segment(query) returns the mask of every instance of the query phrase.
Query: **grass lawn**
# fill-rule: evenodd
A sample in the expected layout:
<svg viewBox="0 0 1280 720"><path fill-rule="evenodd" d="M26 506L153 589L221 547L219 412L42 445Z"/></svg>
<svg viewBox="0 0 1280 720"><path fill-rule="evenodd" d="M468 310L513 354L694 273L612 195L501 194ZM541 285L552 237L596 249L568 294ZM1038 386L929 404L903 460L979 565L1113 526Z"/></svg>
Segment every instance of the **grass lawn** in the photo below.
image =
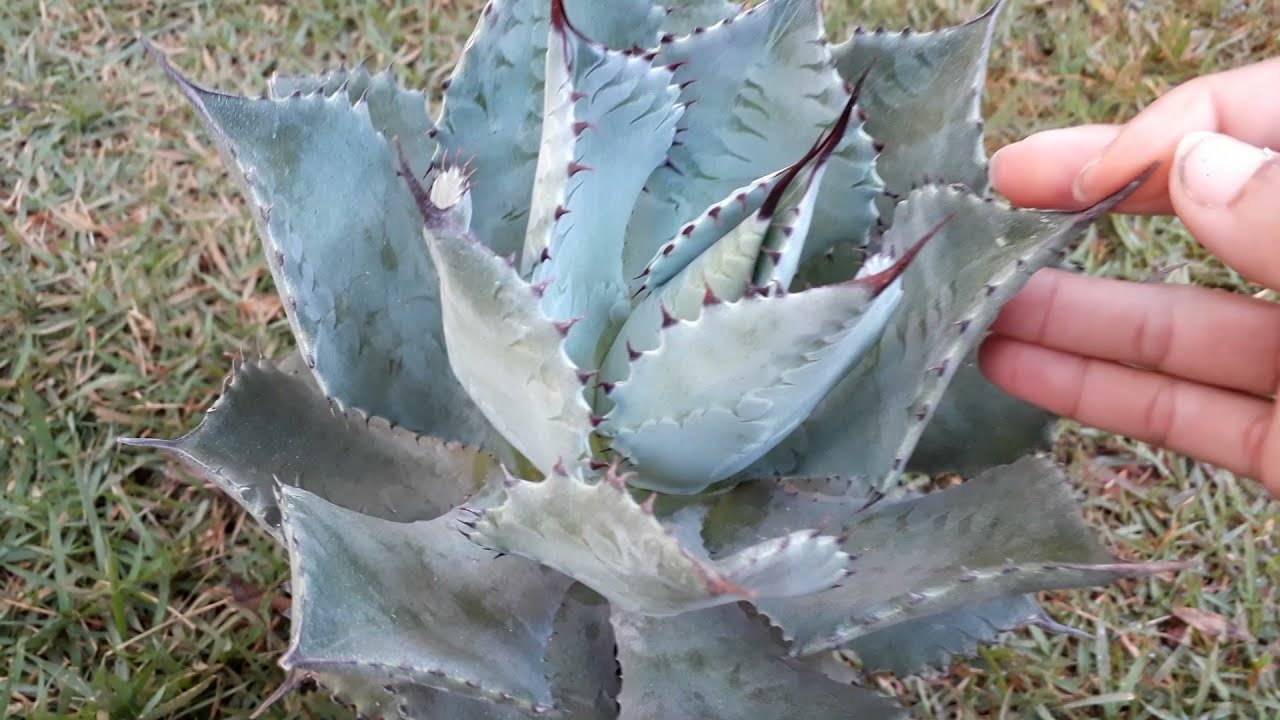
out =
<svg viewBox="0 0 1280 720"><path fill-rule="evenodd" d="M145 31L198 81L236 91L259 93L273 71L301 71L367 59L372 66L395 65L409 85L438 89L473 22L480 0L264 3L8 0L0 14L0 413L0 678L7 717L118 719L242 717L283 679L275 661L287 642L284 554L230 501L153 455L115 449L120 435L174 436L195 425L238 351L282 354L292 342L243 199L181 95L140 52L133 35ZM1202 570L1044 598L1055 619L1096 635L1092 641L1028 630L937 679L876 678L882 688L915 704L925 718L1280 718L1280 560L1275 556L1280 510L1251 483L1183 458L1097 432L1064 426L1058 448L1086 497L1089 520L1119 553L1130 558L1196 560ZM987 96L991 148L1037 129L1085 121L1122 120L1175 84L1196 75L1274 55L1280 50L1280 7L1275 0L1017 0L1002 21ZM1072 259L1098 275L1226 287L1271 298L1207 256L1173 220L1113 217L1103 221ZM867 0L827 0L834 28L854 22L934 27L973 17L986 0ZM320 694L289 697L267 717L346 717Z"/></svg>

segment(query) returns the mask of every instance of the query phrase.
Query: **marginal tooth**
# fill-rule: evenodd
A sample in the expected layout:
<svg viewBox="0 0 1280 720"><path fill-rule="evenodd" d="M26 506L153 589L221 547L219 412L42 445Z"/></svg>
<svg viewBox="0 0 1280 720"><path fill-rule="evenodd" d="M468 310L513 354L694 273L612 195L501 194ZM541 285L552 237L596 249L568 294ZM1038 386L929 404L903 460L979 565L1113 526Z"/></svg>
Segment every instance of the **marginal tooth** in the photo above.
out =
<svg viewBox="0 0 1280 720"><path fill-rule="evenodd" d="M658 495L655 491L647 498L641 506L642 510L646 513L652 515L654 511L655 503Z"/></svg>
<svg viewBox="0 0 1280 720"><path fill-rule="evenodd" d="M583 318L580 317L576 317L571 319L563 321L556 321L552 323L562 337L566 337L574 326Z"/></svg>
<svg viewBox="0 0 1280 720"><path fill-rule="evenodd" d="M672 315L664 303L660 302L660 309L662 316L662 322L661 327L665 329L671 327L679 322L678 318Z"/></svg>

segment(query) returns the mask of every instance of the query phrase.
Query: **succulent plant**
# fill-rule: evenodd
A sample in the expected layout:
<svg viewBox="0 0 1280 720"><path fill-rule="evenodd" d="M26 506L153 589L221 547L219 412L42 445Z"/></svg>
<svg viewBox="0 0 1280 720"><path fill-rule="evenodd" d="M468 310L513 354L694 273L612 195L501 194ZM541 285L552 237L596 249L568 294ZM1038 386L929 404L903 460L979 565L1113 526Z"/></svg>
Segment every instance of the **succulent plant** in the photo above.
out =
<svg viewBox="0 0 1280 720"><path fill-rule="evenodd" d="M979 101L998 6L965 25L930 33L857 32L844 44L828 44L818 0L767 0L748 10L723 0L490 0L432 119L427 97L362 68L273 79L268 97L253 99L201 89L163 60L244 186L299 348L291 359L242 361L200 426L180 440L128 439L123 443L169 450L235 499L287 548L292 570L292 631L282 692L312 678L369 718L895 718L897 707L868 689L828 678L830 650L841 649L869 670L919 673L1027 622L1051 625L1032 593L1172 570L1177 564L1118 561L1087 530L1063 473L1035 449L1050 418L984 382L971 353L998 310L1036 269L1059 262L1083 230L1137 185L1077 214L1013 209L987 196ZM957 487L921 494L899 482L906 470L974 475Z"/></svg>

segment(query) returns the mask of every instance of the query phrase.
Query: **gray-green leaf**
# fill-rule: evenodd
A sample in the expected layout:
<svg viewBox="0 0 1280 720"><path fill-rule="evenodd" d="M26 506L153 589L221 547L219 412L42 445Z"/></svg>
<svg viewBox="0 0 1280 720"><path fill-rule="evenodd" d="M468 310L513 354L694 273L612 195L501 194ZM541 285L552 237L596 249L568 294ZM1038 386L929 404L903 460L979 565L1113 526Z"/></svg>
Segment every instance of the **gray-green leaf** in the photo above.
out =
<svg viewBox="0 0 1280 720"><path fill-rule="evenodd" d="M1043 590L1103 584L1125 577L1137 577L1184 567L1181 563L1125 563L1115 560L1098 542L1084 522L1066 479L1048 460L1032 457L995 469L956 488L906 500L878 504L853 517L845 529L845 548L854 559L852 577L835 588L803 597L760 600L755 603L795 644L795 654L807 654L835 647L892 625L1003 597Z"/></svg>
<svg viewBox="0 0 1280 720"><path fill-rule="evenodd" d="M122 444L157 448L173 454L236 500L273 534L279 533L280 516L274 495L279 483L300 487L342 507L380 518L402 522L432 519L449 511L502 474L496 459L487 453L391 427L385 420L349 410L324 397L311 383L309 375L288 374L264 360L242 363L225 383L223 395L210 409L197 429L177 440L121 439Z"/></svg>
<svg viewBox="0 0 1280 720"><path fill-rule="evenodd" d="M980 646L994 641L999 634L1040 619L1044 614L1034 596L1028 594L995 599L950 611L903 622L855 639L844 647L855 654L865 670L871 672L890 671L900 676L915 674L926 670L942 668L953 658L975 655Z"/></svg>
<svg viewBox="0 0 1280 720"><path fill-rule="evenodd" d="M458 510L433 521L407 524L388 522L339 508L306 491L286 486L280 490L284 532L289 546L294 598L290 647L280 664L294 675L319 672L390 684L411 684L525 709L551 709L553 696L542 664L557 612L571 579L518 557L497 557L462 538L456 524L470 516Z"/></svg>
<svg viewBox="0 0 1280 720"><path fill-rule="evenodd" d="M989 382L978 367L975 351L966 359L949 384L907 465L908 471L931 474L954 473L971 476L996 465L1010 463L1031 451L1048 449L1054 416L1046 411L1010 395Z"/></svg>
<svg viewBox="0 0 1280 720"><path fill-rule="evenodd" d="M430 221L435 208L423 207L423 215L428 218L427 243L439 271L445 335L451 367L477 406L497 431L545 475L559 462L573 463L590 454L588 439L592 429L590 410L583 396L583 380L565 351L564 342L568 327L549 318L539 309L538 291L520 277L514 266L493 253L460 228ZM415 194L430 202L414 180Z"/></svg>
<svg viewBox="0 0 1280 720"><path fill-rule="evenodd" d="M871 691L832 681L817 672L783 658L786 650L758 618L749 618L739 606L724 606L664 618L647 617L616 608L612 618L622 671L621 720L670 720L674 718L714 718L718 720L883 720L906 717L904 712Z"/></svg>
<svg viewBox="0 0 1280 720"><path fill-rule="evenodd" d="M473 540L487 547L528 557L565 573L609 599L617 607L644 614L669 615L755 597L799 595L828 587L844 576L845 559L833 538L805 531L760 542L713 562L704 556L700 543L683 544L675 531L659 522L649 507L635 503L626 487L626 479L611 470L602 478L588 481L572 468L569 473L555 472L539 483L510 479L502 503L483 510L474 525Z"/></svg>

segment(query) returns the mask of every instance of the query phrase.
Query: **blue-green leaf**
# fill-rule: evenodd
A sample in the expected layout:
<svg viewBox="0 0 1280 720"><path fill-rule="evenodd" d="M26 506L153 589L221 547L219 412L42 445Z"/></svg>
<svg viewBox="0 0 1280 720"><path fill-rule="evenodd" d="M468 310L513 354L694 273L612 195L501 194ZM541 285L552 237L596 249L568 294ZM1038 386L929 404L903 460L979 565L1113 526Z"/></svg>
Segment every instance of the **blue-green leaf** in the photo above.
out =
<svg viewBox="0 0 1280 720"><path fill-rule="evenodd" d="M664 39L655 62L674 65L682 101L691 102L680 123L680 144L672 148L667 163L655 170L631 220L624 263L629 277L636 277L655 253L687 223L735 189L794 163L814 141L834 123L849 95L833 67L817 0L768 0L733 19L685 37ZM881 188L872 168L873 142L859 127L852 129L835 151L818 205L811 243L823 249L840 239L863 239L875 216L872 201Z"/></svg>
<svg viewBox="0 0 1280 720"><path fill-rule="evenodd" d="M876 161L876 169L890 194L879 201L882 216L891 219L896 198L905 196L916 183L940 181L962 183L981 195L987 186L981 102L990 45L1003 0L998 0L985 14L964 25L928 33L857 30L848 41L832 48L838 71L850 83L867 73L860 103L867 114L866 131L885 147Z"/></svg>
<svg viewBox="0 0 1280 720"><path fill-rule="evenodd" d="M325 96L343 95L353 104L366 103L372 124L387 140L404 148L413 168L421 175L427 172L438 145L429 137L433 122L428 114L427 99L422 92L401 88L390 69L371 74L361 66L350 70L341 69L318 75L276 75L269 82L269 96L276 99L319 93Z"/></svg>
<svg viewBox="0 0 1280 720"><path fill-rule="evenodd" d="M491 0L487 5L448 83L435 134L444 155L465 158L474 173L473 205L474 217L472 228L478 238L503 257L521 251L528 218L529 203L542 132L544 67L542 61L547 51L549 0Z"/></svg>
<svg viewBox="0 0 1280 720"><path fill-rule="evenodd" d="M897 209L897 221L884 239L883 253L899 254L943 218L952 219L920 253L901 278L907 293L875 345L839 383L800 427L752 471L756 474L855 475L891 484L902 471L949 381L981 338L1003 304L1017 292L1035 271L1059 260L1085 228L1135 190L1144 177L1086 211L1065 213L1017 210L952 187L929 186L916 191Z"/></svg>
<svg viewBox="0 0 1280 720"><path fill-rule="evenodd" d="M449 82L435 133L444 155L469 161L474 174L475 234L501 256L520 253L529 220L529 204L543 131L545 62L549 35L550 0L489 0ZM566 0L569 15L588 36L613 47L650 46L656 39L658 17L649 3L636 0L602 3L597 0Z"/></svg>
<svg viewBox="0 0 1280 720"><path fill-rule="evenodd" d="M650 172L662 161L674 137L679 111L669 69L655 68L648 57L610 50L583 37L565 15L562 0L554 0L550 47L547 54L547 107L555 121L545 125L544 158L539 160L539 182L534 191L534 218L526 248L545 248L531 275L535 282L546 284L541 306L555 320L581 319L568 335L568 355L582 367L597 367L612 334L629 309L621 259L627 220ZM571 104L571 131L566 133L561 107ZM546 145L567 140L573 143L569 152ZM523 259L528 262L533 254L527 250Z"/></svg>
<svg viewBox="0 0 1280 720"><path fill-rule="evenodd" d="M692 33L698 28L704 28L735 17L742 9L742 3L723 0L661 0L666 12L661 28L663 32L681 35Z"/></svg>
<svg viewBox="0 0 1280 720"><path fill-rule="evenodd" d="M325 393L344 403L420 432L473 444L482 444L490 430L448 368L442 338L437 282L421 238L421 224L411 196L398 176L390 144L373 126L368 102L352 103L344 96L313 95L282 100L240 98L207 90L191 83L162 59L165 69L186 94L246 190L266 249L268 262L304 358L313 369Z"/></svg>
<svg viewBox="0 0 1280 720"><path fill-rule="evenodd" d="M748 467L798 426L880 335L904 292L897 278L908 267L914 254L910 251L882 272L845 283L782 296L751 296L734 303L720 303L710 296L700 316L690 323L665 315L657 350L635 354L627 375L608 396L614 405L598 432L612 439L612 448L643 469L643 486L668 493L684 494L697 492ZM922 234L926 241L938 229Z"/></svg>

